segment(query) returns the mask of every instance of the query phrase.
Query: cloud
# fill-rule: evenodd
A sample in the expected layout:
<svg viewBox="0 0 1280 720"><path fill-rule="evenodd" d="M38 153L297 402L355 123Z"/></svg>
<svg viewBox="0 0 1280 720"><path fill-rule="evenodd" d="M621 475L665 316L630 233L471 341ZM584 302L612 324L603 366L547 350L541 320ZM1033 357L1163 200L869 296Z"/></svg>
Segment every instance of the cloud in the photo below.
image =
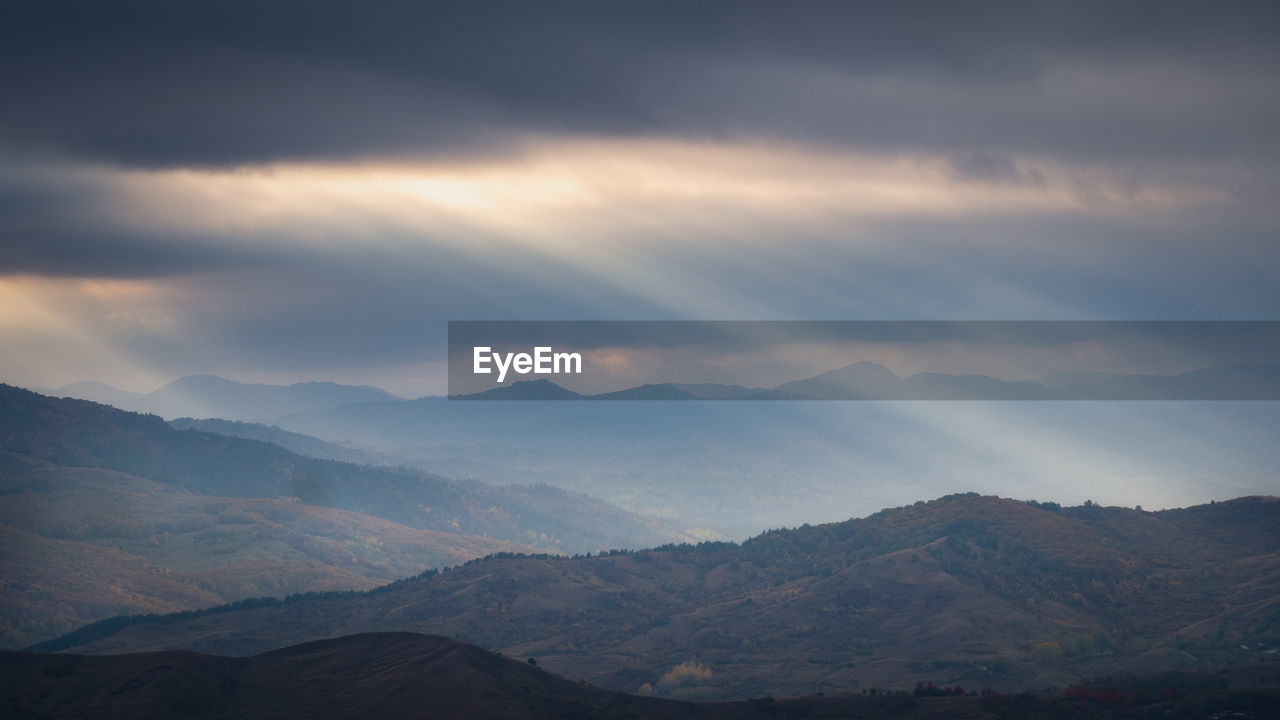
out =
<svg viewBox="0 0 1280 720"><path fill-rule="evenodd" d="M982 152L971 152L953 156L948 160L951 167L951 177L960 181L973 181L1006 184L1026 185L1042 188L1045 184L1044 174L1037 170L1021 170L1007 155Z"/></svg>
<svg viewBox="0 0 1280 720"><path fill-rule="evenodd" d="M73 165L16 165L0 175L0 199L12 237L0 253L0 272L74 276L152 276L241 268L287 267L300 259L361 249L449 253L491 263L536 256L609 279L618 289L668 283L670 293L702 292L696 284L673 282L683 273L717 272L734 264L747 274L792 266L798 274L818 274L855 258L909 252L923 243L945 253L952 247L985 260L987 251L1081 261L1084 246L1111 254L1131 246L1107 234L1164 233L1172 242L1214 225L1236 227L1238 246L1275 228L1267 205L1244 196L1253 179L1248 171L1139 175L1102 166L1033 160L1034 176L1004 155L898 157L839 152L820 147L751 142L542 140L512 157L447 162L411 157L395 162L286 164L234 169L140 169Z"/></svg>
<svg viewBox="0 0 1280 720"><path fill-rule="evenodd" d="M546 137L513 157L289 164L233 169L143 169L77 164L17 164L0 173L0 194L9 233L0 250L0 283L22 278L23 307L42 307L45 330L4 335L34 361L0 365L0 373L16 378L47 367L36 347L78 368L42 385L98 377L105 347L161 380L198 371L248 377L292 372L298 380L322 374L377 384L379 368L442 361L445 321L452 319L1273 319L1276 218L1267 205L1229 190L1250 181L1246 171L1135 177L1108 167L1008 157L1014 168L1037 167L1045 183L1032 187L981 177L955 182L949 155L900 157L837 152L822 147L750 142L554 140ZM150 293L86 293L86 280L114 288L152 288ZM91 338L93 351L67 352L74 338ZM1097 191L1082 199L1074 183L1086 177Z"/></svg>
<svg viewBox="0 0 1280 720"><path fill-rule="evenodd" d="M0 284L38 319L2 338L24 346L24 367L0 363L0 374L17 377L57 355L66 382L94 376L95 356L160 377L196 372L330 374L440 360L447 319L1273 319L1280 144L1275 4L847 3L380 3L376 7L231 1L211 4L48 2L9 7L0 30L0 214ZM87 294L86 278L120 288L138 282L155 292Z"/></svg>
<svg viewBox="0 0 1280 720"><path fill-rule="evenodd" d="M528 134L611 137L767 137L885 151L995 152L1147 161L1228 156L1277 158L1276 34L1280 11L1271 3L981 3L974 5L809 3L801 8L761 2L603 4L583 2L469 4L396 1L358 8L332 3L230 2L196 5L149 2L50 2L10 7L0 37L0 81L9 99L0 110L0 134L11 152L54 153L132 166L212 166L426 153L450 156L508 152Z"/></svg>

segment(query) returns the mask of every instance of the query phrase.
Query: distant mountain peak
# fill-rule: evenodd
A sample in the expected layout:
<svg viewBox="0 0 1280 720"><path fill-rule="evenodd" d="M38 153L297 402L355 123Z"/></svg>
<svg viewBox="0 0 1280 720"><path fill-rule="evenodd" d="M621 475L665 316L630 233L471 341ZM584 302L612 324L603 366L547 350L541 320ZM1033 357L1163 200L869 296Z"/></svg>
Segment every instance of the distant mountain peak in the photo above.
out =
<svg viewBox="0 0 1280 720"><path fill-rule="evenodd" d="M862 360L822 374L824 375L843 374L856 374L860 376L876 376L884 378L889 378L898 379L898 376L889 368L881 364L868 360Z"/></svg>
<svg viewBox="0 0 1280 720"><path fill-rule="evenodd" d="M106 404L122 409L157 414L167 418L187 417L200 418L214 417L231 420L252 421L274 420L286 415L334 408L342 405L375 402L397 402L403 399L374 386L353 386L324 381L306 381L286 386L257 383L242 383L211 374L194 374L178 378L149 393L131 393L94 381L77 383L60 388L59 394Z"/></svg>
<svg viewBox="0 0 1280 720"><path fill-rule="evenodd" d="M869 360L862 360L845 366L841 369L860 368L878 369L883 371L892 372L887 367L879 363Z"/></svg>
<svg viewBox="0 0 1280 720"><path fill-rule="evenodd" d="M659 384L647 384L614 392L606 393L590 396L591 399L608 400L689 400L698 399L698 396L670 383L661 383Z"/></svg>
<svg viewBox="0 0 1280 720"><path fill-rule="evenodd" d="M105 389L117 392L129 392L120 389L101 381L95 380L86 380L64 385L58 388L56 392L63 392L84 389Z"/></svg>
<svg viewBox="0 0 1280 720"><path fill-rule="evenodd" d="M835 399L878 399L894 397L900 393L902 380L888 368L872 361L864 360L807 379L785 383L775 388L778 392L814 398Z"/></svg>
<svg viewBox="0 0 1280 720"><path fill-rule="evenodd" d="M583 399L585 396L562 387L547 379L518 381L509 386L496 388L477 393L450 396L452 400L572 400Z"/></svg>

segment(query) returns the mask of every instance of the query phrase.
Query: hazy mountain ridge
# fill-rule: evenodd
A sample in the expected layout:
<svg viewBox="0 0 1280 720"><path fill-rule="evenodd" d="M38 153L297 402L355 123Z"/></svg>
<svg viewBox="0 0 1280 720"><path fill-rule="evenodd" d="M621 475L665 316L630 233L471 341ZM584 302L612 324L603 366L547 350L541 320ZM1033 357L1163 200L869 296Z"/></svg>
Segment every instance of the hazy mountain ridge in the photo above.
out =
<svg viewBox="0 0 1280 720"><path fill-rule="evenodd" d="M186 417L168 421L169 425L179 430L191 430L265 442L282 447L292 452L310 457L364 465L405 465L404 460L354 448L350 448L327 442L311 436L284 430L276 426L257 423L210 418L197 419Z"/></svg>
<svg viewBox="0 0 1280 720"><path fill-rule="evenodd" d="M403 399L376 387L343 385L329 382L300 382L288 386L240 383L212 375L193 375L180 378L149 393L139 393L124 391L96 381L76 383L59 388L55 394L107 404L121 409L158 415L170 419L180 417L217 417L231 420L262 421L288 414L321 410L347 404L367 402L394 402Z"/></svg>
<svg viewBox="0 0 1280 720"><path fill-rule="evenodd" d="M454 395L454 400L778 400L782 399L887 400L1102 400L1113 399L1140 400L1194 399L1223 400L1280 399L1280 363L1245 365L1215 365L1175 375L1158 375L1091 372L1059 373L1035 380L1009 381L982 375L926 372L900 377L884 366L870 361L861 361L811 377L787 382L769 389L717 383L652 383L599 394L580 394L546 379L520 381L479 393ZM214 375L187 375L148 393L124 391L97 381L78 382L58 388L53 394L98 402L129 411L157 414L168 419L185 417L264 422L291 415L323 411L346 405L397 402L405 400L379 388L310 381L285 386L231 381Z"/></svg>
<svg viewBox="0 0 1280 720"><path fill-rule="evenodd" d="M1087 498L1131 505L1166 496L1171 504L1192 504L1212 498L1268 493L1280 461L1280 402L1206 403L980 403L710 402L458 402L437 397L404 402L354 405L278 419L279 427L370 451L445 476L472 477L493 483L542 482L587 493L632 511L666 516L685 526L714 528L730 538L745 539L767 527L835 521L940 493L936 488L964 487L999 495L1026 495L1081 502Z"/></svg>
<svg viewBox="0 0 1280 720"><path fill-rule="evenodd" d="M1132 717L1205 718L1207 712L1234 711L1261 718L1280 708L1280 663L1233 666L1213 672L1188 672L1086 681L1072 687L1035 695L1003 696L967 687L973 695L946 694L938 687L908 694L863 693L795 698L693 703L612 692L545 671L524 662L443 637L402 633L377 633L327 639L244 658L173 651L103 657L0 652L0 671L6 679L0 698L18 716L86 716L90 711L121 716L184 718L254 717L419 718L426 712L438 719L574 718L692 720L781 720L809 718L918 719L965 718L983 720L1014 717L1030 720L1081 717Z"/></svg>
<svg viewBox="0 0 1280 720"><path fill-rule="evenodd" d="M190 628L192 620L155 618L97 632L91 627L43 647L81 652L126 652L177 647L241 655L331 635L390 630L440 633L519 656L531 655L558 672L624 691L655 683L683 663L696 661L710 669L708 677L664 691L689 698L738 697L761 692L788 695L869 687L909 687L919 679L1012 689L1070 682L1081 676L1247 660L1280 645L1280 500L1255 498L1158 513L1099 507L1060 508L965 494L878 513L866 519L766 533L740 545L715 543L588 558L494 557L366 595L322 599L209 615Z"/></svg>
<svg viewBox="0 0 1280 720"><path fill-rule="evenodd" d="M307 458L263 442L170 427L157 417L136 414L85 401L50 398L0 385L0 532L5 550L0 603L6 610L0 625L0 647L16 647L52 637L96 619L127 613L179 611L250 597L311 591L365 589L433 567L449 566L492 552L542 549L577 552L623 546L638 547L686 537L671 527L626 513L586 496L544 486L495 487L476 482L454 481L408 469L376 468ZM320 441L295 435L289 438L315 452Z"/></svg>
<svg viewBox="0 0 1280 720"><path fill-rule="evenodd" d="M994 494L1018 495L1026 477L1030 494L1074 502L1090 497L1129 505L1167 496L1172 504L1193 504L1210 498L1272 492L1269 481L1280 462L1280 447L1269 440L1280 428L1280 404L1272 402L1158 403L1027 402L1023 403L756 403L749 400L780 397L778 391L709 384L664 387L692 395L742 398L744 402L678 402L666 391L631 389L649 402L613 407L608 402L516 403L454 402L439 397L351 404L283 416L270 421L286 431L313 436L344 449L312 445L300 438L224 428L224 432L278 442L308 456L414 467L447 477L470 478L497 485L540 483L591 495L630 511L663 517L679 525L704 529L703 537L746 538L765 527L831 521L938 494L937 488L967 487ZM546 380L516 384L493 392L517 392L540 398L578 396ZM1114 382L1115 374L1079 373L1042 378L1049 388ZM970 379L925 375L915 381L945 384ZM892 377L888 370L867 362L860 366L875 376Z"/></svg>
<svg viewBox="0 0 1280 720"><path fill-rule="evenodd" d="M953 374L925 371L902 378L883 365L870 361L861 361L808 378L787 382L770 389L752 388L714 383L677 384L665 383L647 384L611 392L583 395L563 388L548 380L524 381L478 393L452 396L458 400L912 400L1280 400L1280 363L1215 365L1175 375L1103 373L1058 373L1039 380L1009 381L978 374Z"/></svg>
<svg viewBox="0 0 1280 720"><path fill-rule="evenodd" d="M467 534L570 552L651 545L686 537L663 523L635 516L587 496L547 486L494 486L472 481L454 480L404 468L371 467L305 457L271 444L210 433L176 430L155 416L139 415L84 401L50 398L9 386L0 386L0 437L4 437L4 450L57 464L112 469L207 494L253 498L293 498L305 503L369 514L420 529Z"/></svg>

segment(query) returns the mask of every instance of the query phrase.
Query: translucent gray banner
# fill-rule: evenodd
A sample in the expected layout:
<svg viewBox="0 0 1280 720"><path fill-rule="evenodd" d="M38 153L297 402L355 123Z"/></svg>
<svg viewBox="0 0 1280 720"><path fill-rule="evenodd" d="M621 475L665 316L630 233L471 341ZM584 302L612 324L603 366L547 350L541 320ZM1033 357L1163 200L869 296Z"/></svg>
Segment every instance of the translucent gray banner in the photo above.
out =
<svg viewBox="0 0 1280 720"><path fill-rule="evenodd" d="M1280 322L1224 321L1165 322L719 321L456 321L449 323L449 396L456 400L1256 400L1280 400Z"/></svg>

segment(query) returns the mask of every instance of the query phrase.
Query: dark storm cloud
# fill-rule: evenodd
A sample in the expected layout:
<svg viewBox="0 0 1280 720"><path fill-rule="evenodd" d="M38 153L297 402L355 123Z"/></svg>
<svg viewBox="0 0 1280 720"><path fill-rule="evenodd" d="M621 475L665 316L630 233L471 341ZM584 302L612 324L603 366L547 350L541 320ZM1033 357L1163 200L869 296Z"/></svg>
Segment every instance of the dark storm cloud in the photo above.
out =
<svg viewBox="0 0 1280 720"><path fill-rule="evenodd" d="M47 292L50 314L164 377L199 371L363 367L442 356L445 319L1222 319L1274 319L1277 190L1280 186L1279 6L1271 3L871 3L635 2L283 3L231 2L8 2L0 11L0 277L45 276L10 291L38 306ZM538 163L581 138L673 139L671 154L623 179L575 155L584 200L521 215L516 182L479 209L459 209L401 188L388 200L379 194L398 179L451 179L449 165L419 160L529 152L528 188L539 187ZM158 291L127 302L80 294L69 278L151 278ZM313 161L351 187L317 192L308 168L255 168L247 173L234 166ZM590 159L633 161L648 145L583 144ZM772 197L758 208L731 180L753 173ZM698 192L644 195L650 185L678 184L687 171ZM885 171L887 207L856 195ZM52 345L30 353L33 369L74 354ZM740 141L705 155L679 153L721 139ZM457 181L488 187L460 164ZM378 180L386 157L407 161ZM494 206L508 223L486 224ZM201 172L132 172L192 167Z"/></svg>
<svg viewBox="0 0 1280 720"><path fill-rule="evenodd" d="M648 3L392 2L362 4L254 2L9 3L0 26L1 140L11 152L55 152L131 165L212 165L417 152L475 153L503 149L526 133L713 136L762 135L890 150L940 149L949 154L986 151L1159 159L1228 154L1275 158L1280 117L1275 83L1280 12L1274 3L850 3L652 2Z"/></svg>
<svg viewBox="0 0 1280 720"><path fill-rule="evenodd" d="M24 181L21 171L0 176L0 216L3 220L5 241L0 244L0 275L29 274L56 277L96 277L135 278L161 277L198 271L283 265L296 261L294 254L270 243L249 244L224 237L169 229L163 232L120 229L93 216L107 202L98 189L75 181Z"/></svg>
<svg viewBox="0 0 1280 720"><path fill-rule="evenodd" d="M959 180L973 180L989 182L1042 186L1046 183L1043 174L1036 170L1022 171L1009 156L996 153L978 152L971 152L964 154L956 155L949 159L953 178Z"/></svg>
<svg viewBox="0 0 1280 720"><path fill-rule="evenodd" d="M171 233L162 238L115 231L46 230L37 233L8 231L7 242L0 249L0 275L31 274L52 277L92 277L137 278L164 277L196 271L215 271L224 269L268 266L274 261L284 263L297 261L277 252L235 246L217 238L201 237L175 238Z"/></svg>

